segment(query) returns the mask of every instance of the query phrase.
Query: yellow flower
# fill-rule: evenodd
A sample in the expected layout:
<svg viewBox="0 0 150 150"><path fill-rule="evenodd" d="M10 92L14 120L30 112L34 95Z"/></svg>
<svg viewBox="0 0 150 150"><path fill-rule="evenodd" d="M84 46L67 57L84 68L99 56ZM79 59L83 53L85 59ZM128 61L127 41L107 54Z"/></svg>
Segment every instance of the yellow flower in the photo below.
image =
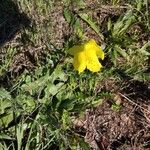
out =
<svg viewBox="0 0 150 150"><path fill-rule="evenodd" d="M80 73L84 71L86 68L93 72L99 72L102 67L102 66L99 61L98 58L104 59L104 53L100 46L98 45L97 44L95 40L92 39L90 40L89 41L85 43L80 45L74 46L71 48L70 48L68 52L69 54L74 56L73 65L75 69L76 70Z"/></svg>

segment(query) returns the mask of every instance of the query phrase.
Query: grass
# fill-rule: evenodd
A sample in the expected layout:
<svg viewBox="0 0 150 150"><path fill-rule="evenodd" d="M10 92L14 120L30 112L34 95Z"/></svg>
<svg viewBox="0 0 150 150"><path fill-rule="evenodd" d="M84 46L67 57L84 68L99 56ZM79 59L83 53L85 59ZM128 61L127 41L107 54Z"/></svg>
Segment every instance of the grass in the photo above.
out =
<svg viewBox="0 0 150 150"><path fill-rule="evenodd" d="M115 101L115 95L119 92L125 91L132 81L136 81L149 86L150 76L149 69L150 43L149 39L150 27L150 16L149 11L150 9L148 1L139 0L133 1L127 0L124 2L114 0L101 2L94 5L90 5L90 1L77 0L74 2L70 0L56 1L51 0L49 1L40 0L36 1L17 0L16 2L5 1L0 4L0 8L6 7L13 8L8 11L11 15L13 9L15 13L9 17L6 11L3 18L0 14L0 26L5 40L2 40L1 47L0 61L1 65L0 70L0 82L1 86L0 91L0 149L27 149L82 149L84 150L89 149L89 146L84 140L83 136L75 130L75 126L74 119L84 120L84 115L87 109L95 108L110 99L113 101L109 109L118 112L122 109L122 104ZM91 37L95 38L104 47L105 59L102 63L103 67L102 71L97 73L92 73L86 70L85 72L79 75L74 69L71 63L72 58L67 54L67 50L75 44L85 41ZM94 13L100 14L101 19L100 21ZM16 18L20 20L16 24ZM147 99L147 106L150 104ZM138 106L142 104L137 102ZM4 31L5 28L9 31Z"/></svg>

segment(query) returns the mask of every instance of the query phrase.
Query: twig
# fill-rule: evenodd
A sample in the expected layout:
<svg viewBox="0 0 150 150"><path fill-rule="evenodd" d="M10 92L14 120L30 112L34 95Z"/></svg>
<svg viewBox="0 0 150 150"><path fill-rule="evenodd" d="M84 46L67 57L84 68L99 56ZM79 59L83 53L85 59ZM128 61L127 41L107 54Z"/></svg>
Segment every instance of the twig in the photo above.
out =
<svg viewBox="0 0 150 150"><path fill-rule="evenodd" d="M121 96L136 106L137 106L142 109L149 113L150 113L150 111L141 106L134 102L130 99L124 95L120 93L119 93Z"/></svg>

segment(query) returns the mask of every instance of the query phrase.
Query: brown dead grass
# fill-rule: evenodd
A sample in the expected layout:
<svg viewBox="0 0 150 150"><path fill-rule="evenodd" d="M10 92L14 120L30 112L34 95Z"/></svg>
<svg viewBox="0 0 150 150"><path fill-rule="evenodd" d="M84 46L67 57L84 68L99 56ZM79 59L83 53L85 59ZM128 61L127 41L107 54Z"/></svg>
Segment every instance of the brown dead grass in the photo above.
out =
<svg viewBox="0 0 150 150"><path fill-rule="evenodd" d="M101 86L96 90L99 92L104 91L113 92L116 96L114 100L110 99L106 99L103 104L95 108L88 109L85 115L85 119L83 120L81 124L76 125L78 132L85 136L85 141L90 144L91 149L99 150L116 149L133 149L137 150L144 149L150 149L150 99L149 95L150 95L149 83L144 83L132 80L127 80L120 86L115 82L113 78L109 78L99 85ZM68 24L65 20L63 14L63 7L58 3L52 11L50 17L53 22L52 27L52 31L53 37L50 42L54 44L58 48L63 48L66 38L73 34ZM11 64L10 69L11 73L19 75L26 69L28 70L32 69L37 65L37 61L41 58L43 47L37 46L39 47L33 46L22 51L18 53L14 56L13 64ZM102 30L105 30L105 23L110 16L115 19L117 17L123 12L123 9L119 10L113 9L99 10L93 14L93 19L99 20L98 24L102 24ZM82 22L83 24L85 33L88 38L94 38L101 42L100 38L96 34L94 31L89 28L89 26ZM116 111L111 108L113 102L119 100L121 107L120 111ZM90 7L95 5L94 1L89 0L85 3Z"/></svg>
<svg viewBox="0 0 150 150"><path fill-rule="evenodd" d="M136 81L128 82L128 87L126 82L121 85L122 86L117 85L116 81L111 78L102 82L99 92L102 91L109 91L114 94L114 98L110 99L106 98L103 102L103 104L95 108L87 109L84 120L78 120L78 122L75 122L75 126L76 130L84 136L86 142L90 145L91 149L96 150L119 149L119 150L128 149L134 149L138 150L149 149L150 147L150 101L149 96L150 90L148 87L147 83L144 83ZM112 104L116 103L121 106L121 109L119 110L112 109ZM139 101L140 95L144 91L145 93ZM126 88L122 89L123 84ZM130 91L130 95L128 95L128 91ZM140 91L139 89L140 86Z"/></svg>

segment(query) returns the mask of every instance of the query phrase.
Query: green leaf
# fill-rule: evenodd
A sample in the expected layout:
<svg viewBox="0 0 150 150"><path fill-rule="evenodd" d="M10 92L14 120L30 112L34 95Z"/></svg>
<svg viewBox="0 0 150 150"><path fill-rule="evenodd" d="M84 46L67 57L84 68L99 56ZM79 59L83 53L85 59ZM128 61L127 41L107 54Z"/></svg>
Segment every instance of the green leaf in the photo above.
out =
<svg viewBox="0 0 150 150"><path fill-rule="evenodd" d="M119 37L121 37L124 33L125 35L125 33L129 28L136 20L136 18L131 10L129 10L122 18L121 16L119 20L118 18L118 20L114 25L113 29L112 30L112 34L114 38Z"/></svg>
<svg viewBox="0 0 150 150"><path fill-rule="evenodd" d="M3 116L0 120L0 126L2 126L6 127L13 119L13 112L9 112L8 114L7 112L7 116Z"/></svg>
<svg viewBox="0 0 150 150"><path fill-rule="evenodd" d="M0 101L2 99L6 99L10 100L11 98L11 97L10 93L3 88L0 88Z"/></svg>
<svg viewBox="0 0 150 150"><path fill-rule="evenodd" d="M12 140L14 139L10 136L4 133L0 133L0 139L2 140L6 139L7 140Z"/></svg>
<svg viewBox="0 0 150 150"><path fill-rule="evenodd" d="M67 76L66 75L62 70L61 66L58 65L54 71L49 78L49 79L53 84L55 80L58 79L61 81L65 81L63 82L67 81Z"/></svg>
<svg viewBox="0 0 150 150"><path fill-rule="evenodd" d="M12 104L10 100L4 99L5 100L1 100L0 103L0 114L8 112L10 109L11 111Z"/></svg>
<svg viewBox="0 0 150 150"><path fill-rule="evenodd" d="M90 148L88 144L88 143L85 142L84 139L80 138L80 145L81 149L86 150L90 150Z"/></svg>
<svg viewBox="0 0 150 150"><path fill-rule="evenodd" d="M122 56L126 59L129 60L129 57L125 50L120 47L119 45L115 45L114 47L114 51L115 50Z"/></svg>
<svg viewBox="0 0 150 150"><path fill-rule="evenodd" d="M84 8L86 4L85 3L83 0L77 0L75 1L78 7L80 8Z"/></svg>
<svg viewBox="0 0 150 150"><path fill-rule="evenodd" d="M7 116L9 114L5 112L1 114L0 115L0 119L1 119Z"/></svg>
<svg viewBox="0 0 150 150"><path fill-rule="evenodd" d="M143 0L137 0L137 10L140 11L142 7L143 3Z"/></svg>
<svg viewBox="0 0 150 150"><path fill-rule="evenodd" d="M72 12L70 10L66 9L64 11L64 16L67 22L70 24L72 20L73 16Z"/></svg>
<svg viewBox="0 0 150 150"><path fill-rule="evenodd" d="M56 79L60 81L66 81L67 79L67 78L66 74L62 71L61 66L57 66L53 73L50 75L49 76L49 72L44 76L40 78L39 78L35 81L22 85L22 89L29 92L31 95L38 91L43 89L48 86L51 86L52 88L51 92L56 91L57 91L57 90L61 85L62 87L62 83L58 84L60 85L54 86L53 85L53 84Z"/></svg>
<svg viewBox="0 0 150 150"><path fill-rule="evenodd" d="M75 31L77 35L79 38L83 38L84 37L84 33L82 28L81 27L79 19L77 19L76 22L75 22L73 27L75 28Z"/></svg>
<svg viewBox="0 0 150 150"><path fill-rule="evenodd" d="M103 99L100 99L92 101L92 106L95 107L96 107L102 104L103 103Z"/></svg>
<svg viewBox="0 0 150 150"><path fill-rule="evenodd" d="M50 78L48 74L46 74L46 75L40 78L35 81L27 83L22 85L22 90L25 91L29 92L31 95L38 91L40 91L38 90L44 88L49 79Z"/></svg>
<svg viewBox="0 0 150 150"><path fill-rule="evenodd" d="M75 104L75 100L71 99L64 99L66 100L62 100L59 104L58 109L60 111L64 109L68 111L74 110L73 109Z"/></svg>
<svg viewBox="0 0 150 150"><path fill-rule="evenodd" d="M71 145L70 143L70 149L73 150L90 150L90 149L89 145L85 142L83 138L79 137L76 133L76 135L73 135L75 136L71 138L73 139L69 139L72 141L70 141Z"/></svg>
<svg viewBox="0 0 150 150"><path fill-rule="evenodd" d="M55 95L56 95L64 84L64 82L59 82L59 83L55 85L51 83L48 84L46 90L45 88L45 93L49 94L47 93L49 93L54 96Z"/></svg>
<svg viewBox="0 0 150 150"><path fill-rule="evenodd" d="M112 103L111 109L116 111L120 111L121 107L121 105L113 104Z"/></svg>
<svg viewBox="0 0 150 150"><path fill-rule="evenodd" d="M64 130L66 130L70 128L71 123L71 119L69 114L68 111L64 110L63 111L62 118L62 122Z"/></svg>
<svg viewBox="0 0 150 150"><path fill-rule="evenodd" d="M143 45L141 49L138 50L138 51L146 56L150 56L150 51L147 51L148 47L150 48L150 41L149 41Z"/></svg>
<svg viewBox="0 0 150 150"><path fill-rule="evenodd" d="M117 66L117 58L118 54L117 56L117 51L113 50L111 52L111 59L115 67Z"/></svg>
<svg viewBox="0 0 150 150"><path fill-rule="evenodd" d="M100 33L100 27L98 27L94 21L85 13L81 13L83 14L78 14L82 20L84 20L89 26L90 24L90 26L99 36L102 40L104 40L104 36Z"/></svg>
<svg viewBox="0 0 150 150"><path fill-rule="evenodd" d="M112 23L110 17L108 20L107 27L108 31L111 30L112 26Z"/></svg>
<svg viewBox="0 0 150 150"><path fill-rule="evenodd" d="M21 150L22 141L23 137L24 130L23 125L19 125L17 128L17 135L16 133L17 138L17 142L18 150Z"/></svg>

